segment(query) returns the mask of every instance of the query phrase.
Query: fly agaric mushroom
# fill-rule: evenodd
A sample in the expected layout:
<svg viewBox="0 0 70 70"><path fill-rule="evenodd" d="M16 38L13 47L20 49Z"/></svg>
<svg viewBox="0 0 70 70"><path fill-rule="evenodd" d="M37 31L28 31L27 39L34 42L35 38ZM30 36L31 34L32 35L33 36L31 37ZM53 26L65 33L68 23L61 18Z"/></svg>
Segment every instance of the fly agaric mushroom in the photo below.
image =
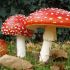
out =
<svg viewBox="0 0 70 70"><path fill-rule="evenodd" d="M31 30L26 29L25 23L26 25L26 19L24 15L18 14L19 15L11 16L6 20L5 21L2 26L1 30L3 34L8 35L16 36L17 38L17 56L22 57L20 58L25 57L26 53L25 46L25 37L27 37L28 35L28 37L32 36L32 34Z"/></svg>
<svg viewBox="0 0 70 70"><path fill-rule="evenodd" d="M0 56L2 56L6 54L7 54L7 46L6 42L2 39L0 39Z"/></svg>
<svg viewBox="0 0 70 70"><path fill-rule="evenodd" d="M46 62L49 58L50 47L52 46L52 42L56 40L57 40L56 35L56 27L69 27L70 29L70 12L62 9L54 8L46 8L48 9L44 8L39 10L38 10L35 12L30 14L27 18L27 23L29 24L26 24L28 28L34 29L39 28L45 28L45 31L43 35L43 43L42 48L40 54L40 59L39 60L43 62Z"/></svg>

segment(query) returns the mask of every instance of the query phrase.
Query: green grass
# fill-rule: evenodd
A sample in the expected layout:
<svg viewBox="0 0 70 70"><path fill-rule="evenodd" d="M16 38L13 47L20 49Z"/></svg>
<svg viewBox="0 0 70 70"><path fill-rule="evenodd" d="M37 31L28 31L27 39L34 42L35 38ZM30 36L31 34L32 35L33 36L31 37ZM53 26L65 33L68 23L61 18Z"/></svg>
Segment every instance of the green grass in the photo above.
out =
<svg viewBox="0 0 70 70"><path fill-rule="evenodd" d="M36 70L50 70L50 65L48 64L44 64L37 62L39 61L38 58L37 54L31 53L27 53L27 55L26 59L32 63L33 65L33 69Z"/></svg>
<svg viewBox="0 0 70 70"><path fill-rule="evenodd" d="M27 52L27 55L25 59L32 63L33 65L33 70L50 70L50 66L51 66L53 62L52 62L50 59L48 63L44 64L38 62L38 54L37 53ZM11 55L16 55L16 46L14 45L10 45L9 43L8 48L8 54ZM68 59L65 63L65 66L66 70L70 70L70 48L67 49L67 50L69 54L68 53L69 57L68 55ZM0 70L14 70L9 68L8 68L1 66L0 65Z"/></svg>

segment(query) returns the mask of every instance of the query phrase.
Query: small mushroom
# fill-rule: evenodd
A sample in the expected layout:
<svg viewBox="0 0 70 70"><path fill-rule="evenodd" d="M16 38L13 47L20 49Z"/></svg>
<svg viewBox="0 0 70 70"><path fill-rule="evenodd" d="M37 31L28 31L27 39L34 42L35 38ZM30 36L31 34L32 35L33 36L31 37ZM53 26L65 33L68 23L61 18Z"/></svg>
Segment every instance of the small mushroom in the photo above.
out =
<svg viewBox="0 0 70 70"><path fill-rule="evenodd" d="M4 41L6 40L0 39L0 56L4 56L3 55L7 54L7 43Z"/></svg>
<svg viewBox="0 0 70 70"><path fill-rule="evenodd" d="M40 59L39 60L43 62L45 62L49 59L49 55L50 49L52 45L52 42L56 40L57 40L56 31L56 27L66 27L70 28L70 12L63 9L53 8L46 8L48 9L44 8L39 10L38 10L35 12L30 14L27 18L27 25L26 23L27 27L28 28L29 28L33 30L37 28L44 28L45 30L43 36L43 43L42 48L40 54Z"/></svg>
<svg viewBox="0 0 70 70"><path fill-rule="evenodd" d="M31 37L32 35L32 31L27 29L26 28L25 24L27 23L26 20L25 16L20 14L16 14L18 15L11 16L6 20L5 21L2 25L2 26L1 30L3 34L8 35L16 36L17 38L17 45L16 43L17 47L17 56L21 57L21 58L26 56L25 43L25 37Z"/></svg>

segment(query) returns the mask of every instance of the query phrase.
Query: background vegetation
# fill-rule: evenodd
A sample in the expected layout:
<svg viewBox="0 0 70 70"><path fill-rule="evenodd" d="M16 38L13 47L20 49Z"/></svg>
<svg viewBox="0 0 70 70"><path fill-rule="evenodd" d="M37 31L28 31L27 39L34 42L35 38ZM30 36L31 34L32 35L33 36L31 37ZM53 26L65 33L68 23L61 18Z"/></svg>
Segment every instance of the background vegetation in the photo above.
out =
<svg viewBox="0 0 70 70"><path fill-rule="evenodd" d="M53 7L60 8L70 11L70 0L0 0L0 28L5 19L7 19L7 17L8 17L15 14L23 14L27 16L31 13L35 11L36 10L37 10L41 8ZM67 29L63 28L58 29L57 27L57 33L58 41L70 40L70 29L66 28ZM0 31L0 38L3 38L7 40L11 40L9 36L2 35ZM40 35L39 31L38 33L35 33L35 38L36 36L36 35ZM39 40L41 37L38 36L39 37L35 40Z"/></svg>

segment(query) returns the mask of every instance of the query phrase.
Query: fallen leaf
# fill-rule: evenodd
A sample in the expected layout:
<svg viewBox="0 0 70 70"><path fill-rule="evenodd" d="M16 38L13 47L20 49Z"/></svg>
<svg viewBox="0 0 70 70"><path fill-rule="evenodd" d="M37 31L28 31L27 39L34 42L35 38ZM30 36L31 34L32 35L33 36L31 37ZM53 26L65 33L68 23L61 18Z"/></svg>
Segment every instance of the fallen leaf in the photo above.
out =
<svg viewBox="0 0 70 70"><path fill-rule="evenodd" d="M0 65L2 65L6 67L7 67L18 70L32 70L32 64L26 60L21 59L21 58L9 55L5 55L1 57L0 58Z"/></svg>

